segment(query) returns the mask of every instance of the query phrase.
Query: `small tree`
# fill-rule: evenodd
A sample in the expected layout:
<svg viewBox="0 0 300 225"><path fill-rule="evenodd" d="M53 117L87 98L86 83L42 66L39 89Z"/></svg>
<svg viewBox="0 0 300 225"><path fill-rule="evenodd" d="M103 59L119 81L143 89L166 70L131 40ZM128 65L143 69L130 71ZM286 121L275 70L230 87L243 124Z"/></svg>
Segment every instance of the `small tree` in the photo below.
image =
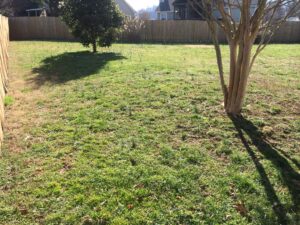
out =
<svg viewBox="0 0 300 225"><path fill-rule="evenodd" d="M205 18L209 27L215 48L219 73L224 99L224 104L226 112L233 115L237 115L241 113L242 106L245 96L249 74L254 63L257 57L270 41L275 32L286 19L293 15L299 7L300 0L188 0L192 7ZM224 76L222 54L219 42L217 28L219 27L225 34L229 45L230 53L230 63L229 82L227 86ZM239 19L234 18L233 12L241 14ZM256 47L254 44L259 36L260 41ZM284 14L280 13L285 10ZM255 46L255 51L252 51Z"/></svg>
<svg viewBox="0 0 300 225"><path fill-rule="evenodd" d="M4 0L0 1L0 14L5 15L3 16L8 16L12 14L12 0Z"/></svg>
<svg viewBox="0 0 300 225"><path fill-rule="evenodd" d="M151 19L151 15L149 11L144 10L140 10L138 13L138 17L139 19L144 21L149 20Z"/></svg>
<svg viewBox="0 0 300 225"><path fill-rule="evenodd" d="M145 21L141 19L137 18L126 18L124 22L122 36L123 41L133 43L137 43L141 42L142 38L142 34L143 30L145 27Z"/></svg>
<svg viewBox="0 0 300 225"><path fill-rule="evenodd" d="M26 9L33 8L37 8L38 6L38 4L33 0L0 0L0 14L7 16L23 16L27 15L26 13Z"/></svg>
<svg viewBox="0 0 300 225"><path fill-rule="evenodd" d="M65 0L62 12L63 19L70 28L72 32L75 37L79 38L82 44L87 47L92 45L94 54L97 51L97 45L104 47L109 47L116 38L117 29L121 27L123 18L119 10L116 5L114 0Z"/></svg>

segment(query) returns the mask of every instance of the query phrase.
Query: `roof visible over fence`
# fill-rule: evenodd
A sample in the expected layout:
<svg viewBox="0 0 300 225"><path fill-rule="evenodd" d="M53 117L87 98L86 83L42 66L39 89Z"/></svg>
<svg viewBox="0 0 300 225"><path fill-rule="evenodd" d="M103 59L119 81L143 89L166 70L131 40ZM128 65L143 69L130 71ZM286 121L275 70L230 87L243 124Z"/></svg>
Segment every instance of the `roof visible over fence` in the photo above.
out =
<svg viewBox="0 0 300 225"><path fill-rule="evenodd" d="M135 17L136 13L134 9L125 1L127 0L116 0L116 2L120 9L126 16Z"/></svg>

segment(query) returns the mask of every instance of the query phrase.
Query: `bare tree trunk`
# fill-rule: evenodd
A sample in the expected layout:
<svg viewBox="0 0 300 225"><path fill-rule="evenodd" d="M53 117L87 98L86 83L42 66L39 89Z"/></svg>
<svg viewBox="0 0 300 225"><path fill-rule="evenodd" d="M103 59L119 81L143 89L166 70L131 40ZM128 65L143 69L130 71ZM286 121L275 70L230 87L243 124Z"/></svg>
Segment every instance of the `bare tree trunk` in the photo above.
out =
<svg viewBox="0 0 300 225"><path fill-rule="evenodd" d="M237 50L237 44L230 44L230 75L228 91L228 95L225 107L226 112L233 115L237 115L241 113L242 107L243 102L245 97L247 84L250 71L250 62L251 54L252 42L247 40L246 42L242 41L239 46L239 51L238 56L236 56Z"/></svg>
<svg viewBox="0 0 300 225"><path fill-rule="evenodd" d="M239 31L235 37L228 35L228 37L232 37L229 42L230 48L230 76L228 92L228 98L226 102L225 108L226 112L233 115L237 115L241 113L243 102L245 97L247 84L250 71L251 55L251 50L253 45L254 39L251 38L250 7L250 1L243 1L241 11L241 20L239 28ZM231 25L227 25L229 31ZM221 3L222 9L224 9L224 5L223 7ZM238 47L238 55L236 55L237 51ZM223 14L226 17L225 11Z"/></svg>
<svg viewBox="0 0 300 225"><path fill-rule="evenodd" d="M97 44L95 40L93 43L93 53L96 53L97 51Z"/></svg>

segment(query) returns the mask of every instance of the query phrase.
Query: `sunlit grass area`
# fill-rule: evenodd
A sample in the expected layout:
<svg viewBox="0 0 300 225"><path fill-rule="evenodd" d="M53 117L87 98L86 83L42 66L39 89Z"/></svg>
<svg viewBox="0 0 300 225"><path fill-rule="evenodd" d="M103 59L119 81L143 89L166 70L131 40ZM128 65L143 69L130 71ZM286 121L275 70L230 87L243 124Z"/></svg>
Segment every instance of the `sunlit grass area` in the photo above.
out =
<svg viewBox="0 0 300 225"><path fill-rule="evenodd" d="M5 142L0 159L0 224L7 224L224 224L295 224L299 223L300 189L300 45L270 45L258 59L252 72L242 118L232 120L223 112L222 99L213 47L209 45L139 45L117 44L96 54L89 53L77 43L57 42L12 42L10 46L10 90L7 97L6 112ZM222 46L225 57L225 69L228 70L228 46Z"/></svg>

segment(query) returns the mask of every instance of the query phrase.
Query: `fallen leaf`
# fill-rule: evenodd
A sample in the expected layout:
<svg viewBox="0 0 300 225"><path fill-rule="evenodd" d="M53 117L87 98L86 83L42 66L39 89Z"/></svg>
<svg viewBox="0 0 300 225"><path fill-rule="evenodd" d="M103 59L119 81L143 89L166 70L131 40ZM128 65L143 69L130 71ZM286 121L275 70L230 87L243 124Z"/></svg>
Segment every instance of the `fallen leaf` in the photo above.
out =
<svg viewBox="0 0 300 225"><path fill-rule="evenodd" d="M22 206L18 208L18 209L21 214L21 215L25 215L28 214L28 210L24 207Z"/></svg>
<svg viewBox="0 0 300 225"><path fill-rule="evenodd" d="M248 212L248 211L245 206L244 203L238 203L233 207L243 216L247 216Z"/></svg>
<svg viewBox="0 0 300 225"><path fill-rule="evenodd" d="M133 209L135 207L131 204L128 204L127 207L129 209Z"/></svg>

